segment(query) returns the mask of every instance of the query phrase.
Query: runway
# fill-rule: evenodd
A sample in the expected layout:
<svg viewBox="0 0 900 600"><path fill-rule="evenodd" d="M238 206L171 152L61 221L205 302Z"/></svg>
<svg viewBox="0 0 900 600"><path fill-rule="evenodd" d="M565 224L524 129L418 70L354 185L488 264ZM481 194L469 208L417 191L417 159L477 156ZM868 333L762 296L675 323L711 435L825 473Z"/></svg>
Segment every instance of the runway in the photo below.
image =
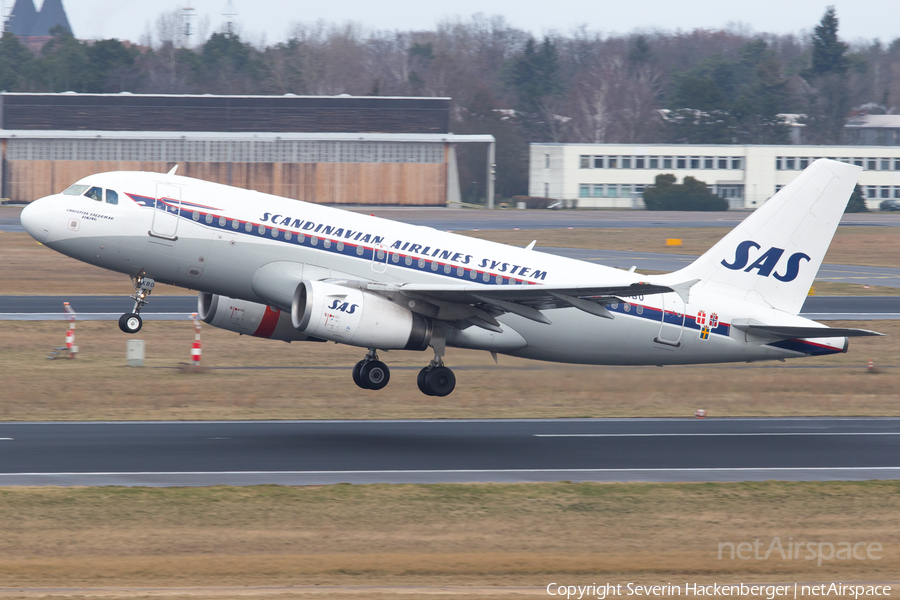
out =
<svg viewBox="0 0 900 600"><path fill-rule="evenodd" d="M31 423L0 423L0 485L66 485L187 486L281 484L490 482L554 481L668 481L853 480L900 479L900 418L767 418L763 419L606 419L375 421L191 422Z"/></svg>

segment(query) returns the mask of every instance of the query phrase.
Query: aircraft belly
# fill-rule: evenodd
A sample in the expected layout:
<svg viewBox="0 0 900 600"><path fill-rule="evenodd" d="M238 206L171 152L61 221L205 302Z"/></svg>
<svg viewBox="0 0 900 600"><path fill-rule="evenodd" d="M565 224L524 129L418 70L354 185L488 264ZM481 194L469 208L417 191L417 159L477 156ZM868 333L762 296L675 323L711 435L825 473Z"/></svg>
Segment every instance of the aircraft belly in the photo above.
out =
<svg viewBox="0 0 900 600"><path fill-rule="evenodd" d="M776 359L783 355L764 348L749 345L725 335L713 335L703 340L697 330L684 328L678 347L656 341L661 326L658 322L616 313L615 319L606 319L586 314L573 308L543 311L553 324L545 325L509 314L499 319L519 332L527 342L527 347L507 354L528 358L556 362L603 365L667 365Z"/></svg>

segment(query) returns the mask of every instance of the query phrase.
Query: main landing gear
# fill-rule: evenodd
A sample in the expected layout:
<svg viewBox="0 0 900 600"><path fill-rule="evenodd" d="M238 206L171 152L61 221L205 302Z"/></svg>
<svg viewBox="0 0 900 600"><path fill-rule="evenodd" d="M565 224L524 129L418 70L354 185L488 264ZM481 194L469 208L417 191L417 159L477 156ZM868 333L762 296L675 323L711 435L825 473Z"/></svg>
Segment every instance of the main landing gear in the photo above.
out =
<svg viewBox="0 0 900 600"><path fill-rule="evenodd" d="M137 333L142 328L142 320L140 316L140 311L146 304L155 284L154 279L144 276L142 272L135 276L131 277L135 292L130 298L135 301L134 307L132 312L121 315L118 321L119 327L123 332L131 334Z"/></svg>
<svg viewBox="0 0 900 600"><path fill-rule="evenodd" d="M448 367L444 366L442 358L443 348L441 347L440 352L436 349L434 359L420 371L417 377L417 384L421 392L430 396L444 397L454 390L456 381L454 373ZM366 357L355 365L352 371L353 382L362 389L379 390L385 387L390 379L390 372L388 367L378 359L376 349L370 349Z"/></svg>
<svg viewBox="0 0 900 600"><path fill-rule="evenodd" d="M385 387L388 383L390 379L390 372L387 366L378 359L376 349L369 349L369 351L365 358L354 366L352 373L353 380L359 388L374 390L379 390Z"/></svg>

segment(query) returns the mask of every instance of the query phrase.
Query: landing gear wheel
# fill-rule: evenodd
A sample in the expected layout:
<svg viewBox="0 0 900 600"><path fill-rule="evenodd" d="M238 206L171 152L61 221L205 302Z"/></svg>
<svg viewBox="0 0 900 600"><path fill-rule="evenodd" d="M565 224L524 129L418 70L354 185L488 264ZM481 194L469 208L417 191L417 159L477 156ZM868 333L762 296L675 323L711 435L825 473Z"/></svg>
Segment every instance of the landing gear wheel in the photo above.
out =
<svg viewBox="0 0 900 600"><path fill-rule="evenodd" d="M383 362L376 360L364 362L359 371L359 378L363 388L374 390L379 390L385 387L388 383L390 379L390 372L387 366Z"/></svg>
<svg viewBox="0 0 900 600"><path fill-rule="evenodd" d="M142 319L138 314L132 313L127 313L120 316L118 323L121 330L126 333L133 334L138 332L142 326Z"/></svg>
<svg viewBox="0 0 900 600"><path fill-rule="evenodd" d="M431 395L441 397L449 395L455 389L455 376L450 368L442 366L433 368L425 374L425 386Z"/></svg>
<svg viewBox="0 0 900 600"><path fill-rule="evenodd" d="M425 382L428 371L428 367L423 367L420 371L417 376L417 384L420 391L424 394L429 396L433 395L427 387Z"/></svg>
<svg viewBox="0 0 900 600"><path fill-rule="evenodd" d="M363 361L358 362L353 368L352 373L352 377L355 384L360 388L367 389L364 385L360 377L360 373L361 369L365 363L364 359Z"/></svg>

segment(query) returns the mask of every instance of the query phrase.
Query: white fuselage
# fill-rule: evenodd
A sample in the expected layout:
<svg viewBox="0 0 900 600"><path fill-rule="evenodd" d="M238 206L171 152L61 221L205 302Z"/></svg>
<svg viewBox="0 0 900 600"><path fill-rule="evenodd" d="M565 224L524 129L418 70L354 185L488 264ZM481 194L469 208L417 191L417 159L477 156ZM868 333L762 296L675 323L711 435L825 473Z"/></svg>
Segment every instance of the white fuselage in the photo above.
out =
<svg viewBox="0 0 900 600"><path fill-rule="evenodd" d="M650 276L336 209L184 177L151 173L118 172L94 175L79 182L118 192L118 205L74 195L55 195L36 201L31 208L32 221L47 224L31 234L55 250L100 267L132 275L142 272L159 282L247 301L265 303L253 291L253 275L266 264L284 260L302 265L304 278L365 281L392 284L423 283L460 283L490 286L600 283L611 286L645 281L666 285L679 283L672 274ZM846 338L780 341L755 338L731 326L732 318L749 319L772 325L816 325L806 319L744 300L733 294L717 294L701 289L691 291L687 305L677 293L630 298L606 306L615 318L601 318L570 307L545 310L549 325L508 313L497 318L505 329L511 329L524 339L524 347L485 344L482 349L542 360L589 364L680 364L767 360L846 351Z"/></svg>

